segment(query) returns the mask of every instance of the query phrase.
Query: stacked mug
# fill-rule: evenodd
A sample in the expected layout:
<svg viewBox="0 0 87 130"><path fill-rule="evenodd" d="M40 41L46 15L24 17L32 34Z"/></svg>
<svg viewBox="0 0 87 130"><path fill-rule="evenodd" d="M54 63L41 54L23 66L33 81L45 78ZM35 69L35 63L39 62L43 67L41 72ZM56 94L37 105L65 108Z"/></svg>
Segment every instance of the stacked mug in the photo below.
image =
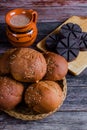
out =
<svg viewBox="0 0 87 130"><path fill-rule="evenodd" d="M6 18L5 21L6 19L7 28L6 32L8 39L10 42L11 43L15 46L18 47L26 47L32 45L36 39L37 35L37 28L36 24L37 20L37 12L33 10L27 10L20 8L16 9L10 11L6 14Z"/></svg>

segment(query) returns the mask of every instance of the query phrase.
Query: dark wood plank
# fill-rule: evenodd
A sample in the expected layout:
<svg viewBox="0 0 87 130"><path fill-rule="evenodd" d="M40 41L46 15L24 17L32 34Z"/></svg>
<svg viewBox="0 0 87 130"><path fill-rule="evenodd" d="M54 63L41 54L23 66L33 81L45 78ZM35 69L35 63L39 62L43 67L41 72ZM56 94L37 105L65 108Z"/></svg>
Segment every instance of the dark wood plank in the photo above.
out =
<svg viewBox="0 0 87 130"><path fill-rule="evenodd" d="M75 88L75 85L74 87L68 86L67 96L65 101L61 108L60 107L60 111L83 111L87 112L87 87L81 87L77 86L77 83Z"/></svg>
<svg viewBox="0 0 87 130"><path fill-rule="evenodd" d="M3 130L29 130L27 129L32 130L87 130L87 113L85 112L58 112L60 113L56 113L45 119L38 121L26 121L16 120L12 118L4 119L4 122L0 122L0 129Z"/></svg>
<svg viewBox="0 0 87 130"><path fill-rule="evenodd" d="M35 9L38 13L38 20L39 22L56 21L63 21L67 18L73 15L75 15L86 16L87 14L87 8L86 10L87 5L87 1L85 0L55 0L57 1L51 0L25 0L27 1L21 0L16 1L14 0L4 0L0 1L0 23L3 22L1 23L5 22L5 15L8 11L13 9L16 8Z"/></svg>
<svg viewBox="0 0 87 130"><path fill-rule="evenodd" d="M31 7L30 5L30 10L32 8L38 12L38 22L51 22L49 21L53 22L58 21L63 21L70 17L70 16L75 15L82 16L86 16L87 12L87 9L86 11L85 7L80 7L74 6L76 7L73 6L69 7L71 6L67 7L68 6L64 7L43 7L45 6L41 7L33 7L35 6ZM3 16L1 12L0 14L2 18L2 21L0 22L5 22L4 18L4 14ZM26 7L28 10L29 8L28 6L28 8ZM12 7L11 9L13 9Z"/></svg>
<svg viewBox="0 0 87 130"><path fill-rule="evenodd" d="M0 3L1 7L5 7L3 6L7 7L11 7L12 4L12 7L16 7L19 6L19 7L23 6L27 7L26 6L28 7L28 5L31 6L29 5L40 6L61 6L70 5L77 6L75 5L82 6L86 6L87 5L87 1L85 0L59 0L53 1L55 0L48 0L50 1L46 0L25 0L27 1L21 0L17 1L13 0L3 0L0 2L1 4Z"/></svg>
<svg viewBox="0 0 87 130"><path fill-rule="evenodd" d="M80 75L76 76L71 75L70 72L67 76L67 80L68 86L73 87L77 86L78 88L81 87L87 87L87 69L85 69Z"/></svg>

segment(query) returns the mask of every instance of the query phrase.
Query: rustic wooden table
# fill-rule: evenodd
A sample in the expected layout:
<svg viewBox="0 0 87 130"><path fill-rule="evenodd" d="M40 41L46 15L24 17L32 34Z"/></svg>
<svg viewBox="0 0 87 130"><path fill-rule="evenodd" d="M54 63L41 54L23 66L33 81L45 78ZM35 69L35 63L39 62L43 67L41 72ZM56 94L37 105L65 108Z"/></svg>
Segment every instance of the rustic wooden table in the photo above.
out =
<svg viewBox="0 0 87 130"><path fill-rule="evenodd" d="M68 90L66 99L60 110L55 113L52 115L42 120L36 121L24 121L13 118L9 116L3 112L0 112L0 130L47 130L87 130L87 69L86 69L78 76L74 76L69 73L67 74L66 79L67 77L67 82ZM6 27L5 24L2 24L6 21L4 19L5 13L11 9L19 7L27 8L27 9L31 8L35 9L38 13L39 14L37 28L38 26L38 36L34 46L35 48L36 43L37 43L48 34L58 26L62 23L59 22L62 22L70 16L75 15L79 15L86 16L87 14L87 1L85 0L56 0L56 2L54 2L54 0L45 1L47 0L26 0L26 2L22 0L20 0L16 2L13 0L2 0L0 3L0 50L0 54L9 48L12 48L11 44L8 42L5 34Z"/></svg>

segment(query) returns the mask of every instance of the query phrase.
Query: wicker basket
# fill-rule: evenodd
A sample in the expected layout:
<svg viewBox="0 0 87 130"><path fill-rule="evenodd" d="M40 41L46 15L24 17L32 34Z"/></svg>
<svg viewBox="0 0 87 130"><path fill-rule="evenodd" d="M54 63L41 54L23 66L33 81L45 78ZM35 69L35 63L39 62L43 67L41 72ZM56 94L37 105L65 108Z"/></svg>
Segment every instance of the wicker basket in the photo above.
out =
<svg viewBox="0 0 87 130"><path fill-rule="evenodd" d="M9 111L4 110L4 112L13 117L23 120L37 120L42 119L52 114L58 110L63 103L66 97L67 90L67 86L66 79L65 77L63 80L57 82L60 84L60 85L62 89L64 96L63 100L59 107L53 111L48 113L42 114L38 114L32 111L28 111L30 110L26 107L28 106L23 105L23 104L18 106L14 109Z"/></svg>

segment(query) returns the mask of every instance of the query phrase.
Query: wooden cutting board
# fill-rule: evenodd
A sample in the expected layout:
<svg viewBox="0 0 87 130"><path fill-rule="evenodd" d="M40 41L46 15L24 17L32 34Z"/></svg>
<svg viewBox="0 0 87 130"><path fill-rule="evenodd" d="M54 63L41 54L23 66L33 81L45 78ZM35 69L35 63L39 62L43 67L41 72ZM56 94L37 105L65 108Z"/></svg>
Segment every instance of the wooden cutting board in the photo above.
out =
<svg viewBox="0 0 87 130"><path fill-rule="evenodd" d="M67 20L61 25L58 27L43 39L37 44L38 49L39 49L44 52L46 52L47 51L45 46L45 42L49 35L54 34L59 31L62 25L72 22L71 23L77 24L81 27L83 32L87 32L87 17L71 16L73 17L71 17ZM70 62L68 62L68 67L69 71L73 73L75 75L79 75L87 66L87 51L80 51L80 52L78 56L74 61Z"/></svg>

